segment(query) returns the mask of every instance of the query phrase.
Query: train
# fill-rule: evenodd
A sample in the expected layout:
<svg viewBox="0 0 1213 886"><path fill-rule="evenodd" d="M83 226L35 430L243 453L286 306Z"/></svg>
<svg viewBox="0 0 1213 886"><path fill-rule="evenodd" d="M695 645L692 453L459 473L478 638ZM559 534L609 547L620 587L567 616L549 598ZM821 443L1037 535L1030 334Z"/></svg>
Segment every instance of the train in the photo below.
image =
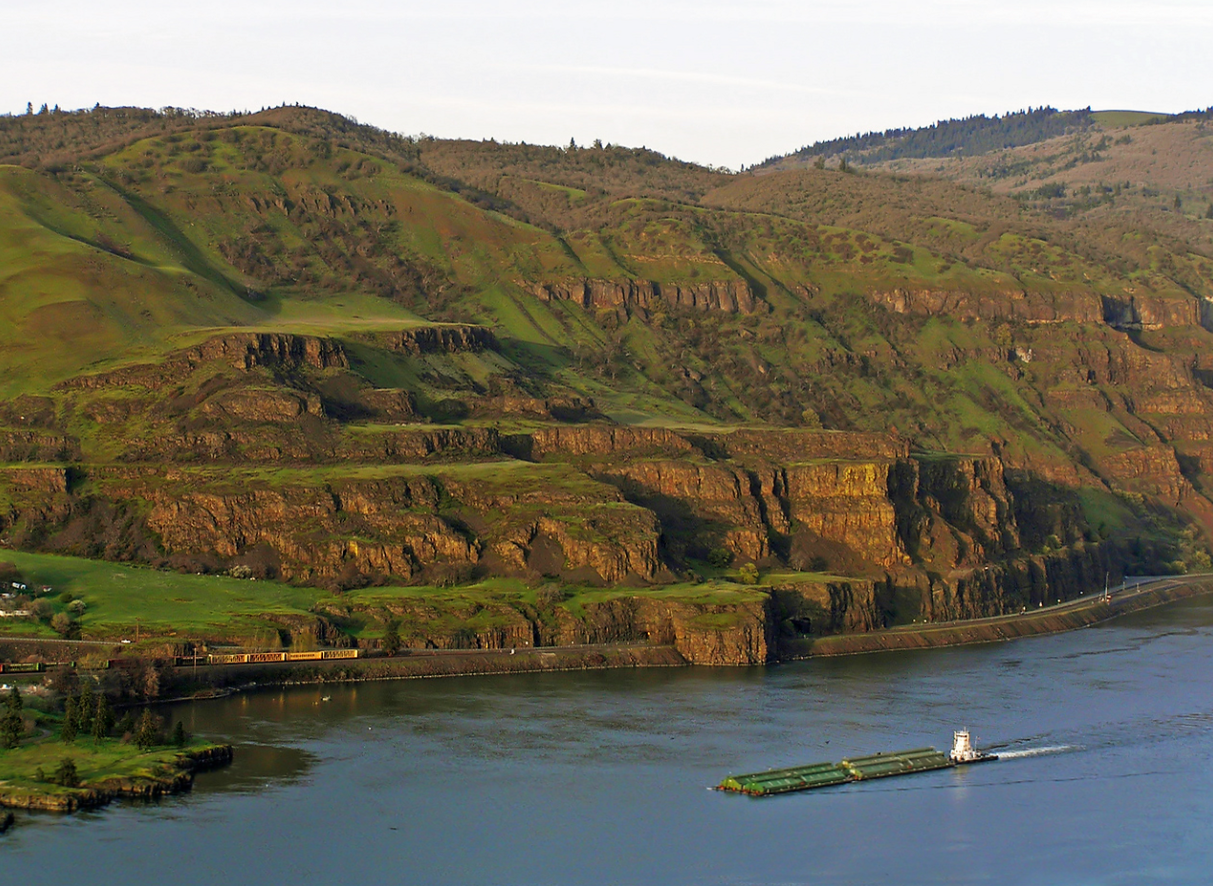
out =
<svg viewBox="0 0 1213 886"><path fill-rule="evenodd" d="M325 649L325 650L291 652L265 652L222 654L208 654L205 658L208 665L216 665L308 661L356 659L360 657L361 651L357 649ZM192 659L182 659L183 664L193 663Z"/></svg>
<svg viewBox="0 0 1213 886"><path fill-rule="evenodd" d="M35 663L23 662L25 663L0 663L0 674L10 674L41 673L46 671L46 664L41 662Z"/></svg>
<svg viewBox="0 0 1213 886"><path fill-rule="evenodd" d="M360 649L327 649L314 651L276 652L262 652L200 655L196 657L179 657L158 661L180 667L195 666L199 664L219 665L313 661L347 660L360 658L362 654ZM44 673L49 669L76 668L77 662L33 663L10 663L0 662L0 674L21 674ZM133 669L145 664L146 660L139 658L108 659L88 666L89 670Z"/></svg>

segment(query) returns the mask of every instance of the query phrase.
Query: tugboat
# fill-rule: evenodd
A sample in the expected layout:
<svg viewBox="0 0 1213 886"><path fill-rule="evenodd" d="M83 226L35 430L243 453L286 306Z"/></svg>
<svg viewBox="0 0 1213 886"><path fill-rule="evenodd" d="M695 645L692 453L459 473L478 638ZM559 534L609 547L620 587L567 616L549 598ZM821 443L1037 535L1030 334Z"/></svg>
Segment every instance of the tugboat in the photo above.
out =
<svg viewBox="0 0 1213 886"><path fill-rule="evenodd" d="M994 761L998 759L997 755L978 751L973 747L969 730L954 731L954 741L949 758L954 765L959 765Z"/></svg>

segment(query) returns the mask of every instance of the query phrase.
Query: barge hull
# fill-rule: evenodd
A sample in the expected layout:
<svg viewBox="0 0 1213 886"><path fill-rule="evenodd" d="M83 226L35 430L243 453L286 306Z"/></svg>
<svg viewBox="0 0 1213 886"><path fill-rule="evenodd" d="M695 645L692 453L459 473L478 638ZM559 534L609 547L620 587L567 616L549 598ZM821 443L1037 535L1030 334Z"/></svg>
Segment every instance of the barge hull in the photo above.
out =
<svg viewBox="0 0 1213 886"><path fill-rule="evenodd" d="M907 751L871 755L846 759L838 763L819 763L727 777L717 786L718 790L762 796L801 791L878 778L951 768L956 765L949 757L933 748L920 748Z"/></svg>

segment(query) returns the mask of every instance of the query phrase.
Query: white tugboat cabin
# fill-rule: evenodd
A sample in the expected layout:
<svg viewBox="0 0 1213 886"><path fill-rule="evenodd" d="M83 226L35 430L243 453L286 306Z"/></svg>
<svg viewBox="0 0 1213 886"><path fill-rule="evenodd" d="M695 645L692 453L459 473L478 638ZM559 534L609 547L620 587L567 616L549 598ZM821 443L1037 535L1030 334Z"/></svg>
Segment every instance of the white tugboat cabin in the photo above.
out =
<svg viewBox="0 0 1213 886"><path fill-rule="evenodd" d="M949 756L951 761L956 765L971 763L983 762L997 759L996 755L980 752L973 747L969 730L954 731L954 742Z"/></svg>

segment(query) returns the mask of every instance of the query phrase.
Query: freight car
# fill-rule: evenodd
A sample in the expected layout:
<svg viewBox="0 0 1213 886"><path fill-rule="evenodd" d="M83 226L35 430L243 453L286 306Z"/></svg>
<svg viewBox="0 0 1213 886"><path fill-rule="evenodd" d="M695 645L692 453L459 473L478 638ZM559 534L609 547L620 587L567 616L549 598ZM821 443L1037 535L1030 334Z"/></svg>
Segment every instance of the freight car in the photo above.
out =
<svg viewBox="0 0 1213 886"><path fill-rule="evenodd" d="M324 650L291 652L266 652L221 654L213 653L206 656L207 664L216 665L282 662L339 660L360 658L360 649L328 649Z"/></svg>
<svg viewBox="0 0 1213 886"><path fill-rule="evenodd" d="M46 667L45 663L0 663L0 673L8 674L33 673L41 673L46 671Z"/></svg>

